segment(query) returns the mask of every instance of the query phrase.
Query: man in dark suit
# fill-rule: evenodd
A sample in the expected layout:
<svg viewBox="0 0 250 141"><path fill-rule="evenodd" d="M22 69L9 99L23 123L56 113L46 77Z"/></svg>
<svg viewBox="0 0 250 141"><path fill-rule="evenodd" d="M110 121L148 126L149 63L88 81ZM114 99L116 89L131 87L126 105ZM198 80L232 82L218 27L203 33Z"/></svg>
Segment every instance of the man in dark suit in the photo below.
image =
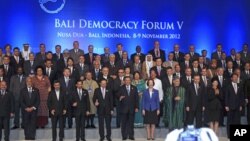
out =
<svg viewBox="0 0 250 141"><path fill-rule="evenodd" d="M233 62L232 61L228 61L227 64L226 69L224 71L224 76L228 79L230 79L232 74L233 74L234 70L233 66Z"/></svg>
<svg viewBox="0 0 250 141"><path fill-rule="evenodd" d="M37 64L43 66L44 64L45 59L46 61L46 48L44 43L41 43L39 46L40 50L41 51L37 53L35 57L35 62L36 60Z"/></svg>
<svg viewBox="0 0 250 141"><path fill-rule="evenodd" d="M162 59L161 58L157 58L156 61L156 66L153 67L149 70L155 70L153 71L157 72L157 76L156 77L161 80L166 76L166 71L165 67L162 66Z"/></svg>
<svg viewBox="0 0 250 141"><path fill-rule="evenodd" d="M196 128L198 128L202 127L202 112L204 112L205 108L205 95L206 95L204 86L200 83L200 77L199 75L195 75L194 77L194 81L189 87L187 91L186 99L186 103L187 121L187 125L191 125L194 124L194 118L196 121Z"/></svg>
<svg viewBox="0 0 250 141"><path fill-rule="evenodd" d="M132 69L132 62L130 59L129 61L128 54L126 51L123 51L122 55L122 59L119 61L117 63L118 66L124 69L124 68L129 67L131 71Z"/></svg>
<svg viewBox="0 0 250 141"><path fill-rule="evenodd" d="M235 61L233 62L234 66L234 68L240 68L242 71L244 68L245 63L246 62L242 61L240 53L237 53L235 57Z"/></svg>
<svg viewBox="0 0 250 141"><path fill-rule="evenodd" d="M230 61L234 62L235 60L236 51L233 47L230 51L230 55L226 57L226 61Z"/></svg>
<svg viewBox="0 0 250 141"><path fill-rule="evenodd" d="M124 71L123 69L119 69L118 71L118 75L116 79L114 79L113 84L114 85L113 88L113 97L115 102L116 108L116 127L119 128L120 128L121 122L120 118L121 119L120 107L119 94L120 87L124 84Z"/></svg>
<svg viewBox="0 0 250 141"><path fill-rule="evenodd" d="M160 45L159 41L155 41L154 44L154 49L151 50L147 53L150 53L153 57L154 62L156 59L157 58L161 58L161 59L164 63L166 60L165 51L161 49L160 50Z"/></svg>
<svg viewBox="0 0 250 141"><path fill-rule="evenodd" d="M56 72L56 68L52 67L53 63L52 65L52 60L46 59L45 64L45 70L44 68L46 76L48 76L49 79L51 84L53 84L54 80L58 79L55 77L57 76Z"/></svg>
<svg viewBox="0 0 250 141"><path fill-rule="evenodd" d="M222 51L221 58L220 60L217 60L217 67L223 67L221 68L226 69L227 65L227 62L232 60L226 60L226 54L227 53L223 52Z"/></svg>
<svg viewBox="0 0 250 141"><path fill-rule="evenodd" d="M180 51L180 46L177 44L175 44L174 47L174 51L170 52L174 54L174 61L180 62L178 63L181 64L181 62L185 61L184 60L184 56L185 54L181 52Z"/></svg>
<svg viewBox="0 0 250 141"><path fill-rule="evenodd" d="M180 66L183 73L184 73L186 68L192 68L192 62L190 60L190 55L189 54L185 54L184 59L184 61L180 63Z"/></svg>
<svg viewBox="0 0 250 141"><path fill-rule="evenodd" d="M94 101L96 108L97 106L98 121L99 125L99 129L100 141L104 141L105 136L104 135L104 120L105 122L107 135L106 137L108 141L111 141L111 120L113 112L113 95L111 91L112 90L107 89L107 82L104 78L100 83L100 88L95 89L94 95L93 98L93 103Z"/></svg>
<svg viewBox="0 0 250 141"><path fill-rule="evenodd" d="M110 48L109 47L105 47L104 50L104 54L101 54L101 60L102 64L106 64L109 60L110 52Z"/></svg>
<svg viewBox="0 0 250 141"><path fill-rule="evenodd" d="M117 76L117 72L119 68L121 68L117 62L115 62L115 60L116 56L114 54L110 54L109 59L109 61L105 64L104 65L104 66L109 68L110 72L109 70L109 75L113 78L115 78Z"/></svg>
<svg viewBox="0 0 250 141"><path fill-rule="evenodd" d="M55 141L56 141L57 135L57 124L59 121L59 140L62 141L63 141L64 135L64 116L66 113L67 105L66 94L61 90L60 86L60 82L56 80L55 80L53 84L54 88L50 93L47 100L47 105L51 115L52 129L52 140Z"/></svg>
<svg viewBox="0 0 250 141"><path fill-rule="evenodd" d="M9 82L7 81L9 81L7 77L4 75L5 71L3 67L2 69L0 66L0 82L3 81L7 82L8 85Z"/></svg>
<svg viewBox="0 0 250 141"><path fill-rule="evenodd" d="M136 47L136 53L133 53L130 58L133 62L134 64L134 58L136 55L139 56L140 60L140 63L143 63L145 60L145 53L144 55L141 51L141 47L142 46L138 45Z"/></svg>
<svg viewBox="0 0 250 141"><path fill-rule="evenodd" d="M243 88L244 88L245 99L246 101L247 107L246 105L247 109L247 121L249 125L250 123L250 79L249 77L246 81L245 79L245 83Z"/></svg>
<svg viewBox="0 0 250 141"><path fill-rule="evenodd" d="M53 61L57 61L63 58L63 54L61 52L61 45L56 45L55 47L55 51L56 51L53 55Z"/></svg>
<svg viewBox="0 0 250 141"><path fill-rule="evenodd" d="M207 69L205 68L204 67L201 71L201 82L203 86L204 84L205 88L211 87L212 83L211 85L211 78L207 77Z"/></svg>
<svg viewBox="0 0 250 141"><path fill-rule="evenodd" d="M90 66L91 64L92 66L95 56L97 56L97 54L95 53L93 53L94 47L93 45L89 45L88 48L88 54L87 52L84 56L86 60L86 62L85 60L86 64Z"/></svg>
<svg viewBox="0 0 250 141"><path fill-rule="evenodd" d="M195 46L194 45L190 45L189 48L189 53L187 54L190 54L190 59L191 61L195 60L199 60L198 59L200 55L199 54L195 52Z"/></svg>
<svg viewBox="0 0 250 141"><path fill-rule="evenodd" d="M84 55L80 55L79 58L79 63L75 66L79 73L79 76L85 76L85 73L89 71L90 68L88 64L85 63L85 59Z"/></svg>
<svg viewBox="0 0 250 141"><path fill-rule="evenodd" d="M115 62L120 62L118 61L122 60L123 49L123 45L120 43L119 42L116 46L117 50L118 51L114 52L115 58Z"/></svg>
<svg viewBox="0 0 250 141"><path fill-rule="evenodd" d="M132 69L131 72L132 74L137 71L138 72L141 74L142 74L142 64L140 60L140 56L136 55L135 57L134 55L134 61L132 65Z"/></svg>
<svg viewBox="0 0 250 141"><path fill-rule="evenodd" d="M96 61L95 60L93 66L94 64L94 68L91 69L91 72L94 80L98 82L101 75L100 62Z"/></svg>
<svg viewBox="0 0 250 141"><path fill-rule="evenodd" d="M3 61L3 65L0 66L0 67L4 68L4 73L5 71L4 75L7 79L8 80L7 83L9 87L9 83L12 75L14 75L15 71L14 69L10 64L10 57L8 56L4 56Z"/></svg>
<svg viewBox="0 0 250 141"><path fill-rule="evenodd" d="M65 128L66 118L68 119L68 127L71 128L72 128L72 123L73 125L72 121L73 111L71 103L72 105L72 96L73 92L75 89L75 79L71 78L70 77L70 70L67 68L65 68L63 72L63 77L59 78L60 85L61 87L61 91L65 92L67 101L67 111L64 121L64 126Z"/></svg>
<svg viewBox="0 0 250 141"><path fill-rule="evenodd" d="M201 71L201 70L199 66L198 60L193 60L192 65L192 73L193 77L195 75L200 75Z"/></svg>
<svg viewBox="0 0 250 141"><path fill-rule="evenodd" d="M76 141L80 141L79 140L81 137L81 141L86 141L85 138L85 116L88 116L89 114L90 108L90 104L88 91L82 88L83 84L81 80L79 80L78 82L77 80L76 87L77 87L73 94L73 102L72 106L74 107L75 116L76 128Z"/></svg>
<svg viewBox="0 0 250 141"><path fill-rule="evenodd" d="M24 59L23 59L19 49L20 48L16 47L13 49L13 56L10 57L10 65L15 69L13 70L17 70L18 65L19 66L23 67Z"/></svg>
<svg viewBox="0 0 250 141"><path fill-rule="evenodd" d="M245 63L244 70L242 71L242 75L241 75L244 80L246 80L250 78L250 63L246 62L248 63Z"/></svg>
<svg viewBox="0 0 250 141"><path fill-rule="evenodd" d="M173 69L171 67L167 67L166 70L166 76L162 79L162 83L163 91L166 92L167 88L172 86L173 82L172 84L173 80Z"/></svg>
<svg viewBox="0 0 250 141"><path fill-rule="evenodd" d="M131 78L127 76L125 77L124 78L124 82L125 84L120 88L119 95L120 98L119 98L121 106L122 121L121 123L122 139L125 140L129 137L130 140L134 140L134 124L135 112L138 112L139 101L138 98L138 92L136 87L132 85L131 84Z"/></svg>
<svg viewBox="0 0 250 141"><path fill-rule="evenodd" d="M67 61L70 55L69 52L69 50L65 49L63 52L63 57L58 60L57 63L57 78L59 78L63 76L63 71L65 67L66 69L67 63Z"/></svg>
<svg viewBox="0 0 250 141"><path fill-rule="evenodd" d="M100 84L100 80L105 79L107 80L107 87L109 90L113 90L113 78L109 76L109 69L107 67L103 67L102 70L102 72L100 76L99 77L99 81L98 81Z"/></svg>
<svg viewBox="0 0 250 141"><path fill-rule="evenodd" d="M216 47L216 51L211 54L211 59L221 60L219 59L221 59L222 51L222 44L217 44Z"/></svg>
<svg viewBox="0 0 250 141"><path fill-rule="evenodd" d="M238 52L241 54L242 61L247 62L249 62L250 60L250 54L248 44L244 43L246 44L243 44L242 51Z"/></svg>
<svg viewBox="0 0 250 141"><path fill-rule="evenodd" d="M35 56L34 53L30 53L29 56L29 60L27 60L25 61L23 66L24 72L24 73L26 76L33 75L34 75L35 67L36 69L37 64L35 60Z"/></svg>
<svg viewBox="0 0 250 141"><path fill-rule="evenodd" d="M185 74L181 79L181 84L185 89L186 87L186 91L188 89L190 85L193 81L192 72L191 68L186 68L185 70Z"/></svg>
<svg viewBox="0 0 250 141"><path fill-rule="evenodd" d="M73 44L73 49L69 50L69 54L71 58L72 57L74 61L75 64L79 63L78 60L80 55L84 55L84 51L80 49L79 44L79 42L78 41L74 41Z"/></svg>
<svg viewBox="0 0 250 141"><path fill-rule="evenodd" d="M238 124L242 123L240 121L241 116L240 112L241 112L244 105L244 95L242 87L238 84L237 83L238 79L238 75L234 73L234 74L231 75L231 81L232 81L227 87L225 97L225 109L227 112L228 119L227 122L227 127L228 139L230 136L229 126L233 124Z"/></svg>
<svg viewBox="0 0 250 141"><path fill-rule="evenodd" d="M201 53L201 57L205 58L204 59L204 64L209 66L211 62L211 61L207 56L207 50L202 50Z"/></svg>
<svg viewBox="0 0 250 141"><path fill-rule="evenodd" d="M20 92L24 87L25 89L26 81L26 75L25 77L23 73L23 69L20 65L17 69L17 74L12 76L10 82L9 91L13 94L14 98L15 106L15 112L14 123L14 127L12 127L12 129L16 129L19 128L20 124L20 111L21 107L20 102ZM23 123L21 125L23 128Z"/></svg>
<svg viewBox="0 0 250 141"><path fill-rule="evenodd" d="M32 86L32 81L31 77L27 77L26 80L26 87L23 88L20 93L20 101L24 116L23 114L23 118L24 128L25 139L28 140L35 140L36 132L36 121L37 117L38 109L40 102L39 90L37 88L33 87Z"/></svg>
<svg viewBox="0 0 250 141"><path fill-rule="evenodd" d="M9 136L10 128L9 130L10 122L10 118L14 116L14 100L13 95L9 92L7 90L7 83L5 81L1 81L3 82L0 82L0 86L1 90L0 95L0 128L1 126L0 135L0 140L2 137L2 126L4 130L4 139L5 141L9 141Z"/></svg>

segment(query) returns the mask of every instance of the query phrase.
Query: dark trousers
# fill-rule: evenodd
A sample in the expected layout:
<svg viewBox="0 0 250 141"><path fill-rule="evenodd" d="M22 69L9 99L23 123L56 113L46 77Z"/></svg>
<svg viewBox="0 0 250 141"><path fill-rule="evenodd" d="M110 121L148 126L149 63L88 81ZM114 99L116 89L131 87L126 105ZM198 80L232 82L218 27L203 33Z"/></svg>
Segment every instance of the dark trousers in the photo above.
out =
<svg viewBox="0 0 250 141"><path fill-rule="evenodd" d="M121 124L121 120L120 122L121 117L120 108L120 102L117 98L116 100L116 127L119 128Z"/></svg>
<svg viewBox="0 0 250 141"><path fill-rule="evenodd" d="M248 103L247 106L247 121L249 125L250 123L250 103Z"/></svg>
<svg viewBox="0 0 250 141"><path fill-rule="evenodd" d="M10 120L10 117L0 117L0 129L1 127L0 136L0 141L2 138L2 127L4 127L4 137L5 135L4 139L5 141L9 141L9 137L10 127L9 129L10 122L9 124Z"/></svg>
<svg viewBox="0 0 250 141"><path fill-rule="evenodd" d="M105 120L106 127L107 137L106 135L107 139L110 139L111 135L111 115L109 114L107 115L98 115L99 130L99 134L101 139L104 139L105 138L104 131L104 122Z"/></svg>
<svg viewBox="0 0 250 141"><path fill-rule="evenodd" d="M30 112L24 112L23 118L24 117L23 121L24 125L24 130L25 138L28 139L35 139L36 131L37 114L37 111L34 111Z"/></svg>
<svg viewBox="0 0 250 141"><path fill-rule="evenodd" d="M240 109L235 109L237 110L229 110L227 114L227 134L229 139L230 135L230 128L229 130L230 125L240 124L240 117L241 119L240 113L242 113L238 110Z"/></svg>
<svg viewBox="0 0 250 141"><path fill-rule="evenodd" d="M160 114L158 116L158 121L156 125L156 127L159 127L160 121L160 119L163 114L163 103L161 101L160 106Z"/></svg>
<svg viewBox="0 0 250 141"><path fill-rule="evenodd" d="M15 111L14 115L15 113L14 120L14 125L18 127L20 126L20 115L21 108L19 100L16 100L15 103ZM23 126L23 122L22 125L21 126ZM23 120L23 115L22 117ZM21 113L23 114L23 112Z"/></svg>
<svg viewBox="0 0 250 141"><path fill-rule="evenodd" d="M202 127L202 109L198 108L200 109L195 109L188 112L187 113L187 125L193 125L194 123L194 118L196 123L196 128L198 128Z"/></svg>
<svg viewBox="0 0 250 141"><path fill-rule="evenodd" d="M68 121L68 127L71 128L73 123L73 119L72 121L73 115L73 111L74 107L73 109L71 105L68 105L67 108L67 112L65 117L64 115L64 127L66 127L66 121Z"/></svg>
<svg viewBox="0 0 250 141"><path fill-rule="evenodd" d="M81 140L84 140L85 138L85 114L81 113L81 114L75 116L76 130L76 140L78 141L81 137Z"/></svg>
<svg viewBox="0 0 250 141"><path fill-rule="evenodd" d="M63 122L64 116L60 115L53 116L52 114L51 118L52 126L52 133L53 141L56 141L57 135L57 124L59 121L59 138L62 139L64 138L64 126L63 128L64 124Z"/></svg>
<svg viewBox="0 0 250 141"><path fill-rule="evenodd" d="M134 137L134 122L135 114L133 113L122 113L121 120L121 128L122 136L123 138L127 138L129 136L130 138Z"/></svg>

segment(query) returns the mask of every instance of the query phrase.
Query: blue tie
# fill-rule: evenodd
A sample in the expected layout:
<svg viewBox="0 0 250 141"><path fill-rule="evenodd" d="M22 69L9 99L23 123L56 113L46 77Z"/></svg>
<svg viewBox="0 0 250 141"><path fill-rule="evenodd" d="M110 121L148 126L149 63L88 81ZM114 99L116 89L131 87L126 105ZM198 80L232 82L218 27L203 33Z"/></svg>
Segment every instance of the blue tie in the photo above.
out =
<svg viewBox="0 0 250 141"><path fill-rule="evenodd" d="M128 97L130 94L130 90L128 85L127 87Z"/></svg>

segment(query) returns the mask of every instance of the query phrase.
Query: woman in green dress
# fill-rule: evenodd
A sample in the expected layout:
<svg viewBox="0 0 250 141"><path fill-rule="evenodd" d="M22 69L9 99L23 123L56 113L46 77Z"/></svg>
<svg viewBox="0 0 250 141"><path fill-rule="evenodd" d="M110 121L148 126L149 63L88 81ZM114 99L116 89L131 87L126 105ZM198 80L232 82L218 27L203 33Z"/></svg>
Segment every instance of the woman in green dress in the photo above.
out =
<svg viewBox="0 0 250 141"><path fill-rule="evenodd" d="M174 130L175 129L183 128L184 126L184 116L185 116L184 112L185 104L184 106L185 96L185 88L181 86L180 85L180 79L179 77L175 77L173 80L173 86L168 88L167 89L165 93L163 103L164 101L164 105L163 122L166 124L164 125L168 125L170 131Z"/></svg>
<svg viewBox="0 0 250 141"><path fill-rule="evenodd" d="M142 112L141 103L143 91L146 89L146 85L144 80L141 77L140 73L137 70L135 73L134 71L133 78L134 78L132 82L132 85L136 86L138 91L139 97L139 112L135 113L135 116L134 127L140 128L138 127L143 127L143 119Z"/></svg>

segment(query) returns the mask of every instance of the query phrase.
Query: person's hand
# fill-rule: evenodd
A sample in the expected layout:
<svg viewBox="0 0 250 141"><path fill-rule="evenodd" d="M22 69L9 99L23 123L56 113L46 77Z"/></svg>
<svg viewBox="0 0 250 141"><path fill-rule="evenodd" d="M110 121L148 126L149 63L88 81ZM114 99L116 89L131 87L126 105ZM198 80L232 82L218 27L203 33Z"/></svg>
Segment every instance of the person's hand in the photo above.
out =
<svg viewBox="0 0 250 141"><path fill-rule="evenodd" d="M160 110L157 110L157 116L160 115Z"/></svg>
<svg viewBox="0 0 250 141"><path fill-rule="evenodd" d="M145 116L145 110L142 110L142 115Z"/></svg>
<svg viewBox="0 0 250 141"><path fill-rule="evenodd" d="M112 116L114 112L112 111L114 110L111 110L111 114Z"/></svg>
<svg viewBox="0 0 250 141"><path fill-rule="evenodd" d="M249 100L248 102L248 99L245 99L246 104L248 104Z"/></svg>
<svg viewBox="0 0 250 141"><path fill-rule="evenodd" d="M68 112L66 110L63 110L63 115L64 115Z"/></svg>
<svg viewBox="0 0 250 141"><path fill-rule="evenodd" d="M188 107L186 107L186 111L189 112L190 110L190 108Z"/></svg>
<svg viewBox="0 0 250 141"><path fill-rule="evenodd" d="M51 114L54 115L55 115L55 110L53 110L55 109L51 110Z"/></svg>
<svg viewBox="0 0 250 141"><path fill-rule="evenodd" d="M226 105L225 110L228 112L229 111L229 107L227 106Z"/></svg>
<svg viewBox="0 0 250 141"><path fill-rule="evenodd" d="M175 98L176 101L179 101L180 99L179 95L178 97L177 95Z"/></svg>
<svg viewBox="0 0 250 141"><path fill-rule="evenodd" d="M203 105L202 110L203 111L205 111L205 107Z"/></svg>
<svg viewBox="0 0 250 141"><path fill-rule="evenodd" d="M242 111L242 107L241 105L239 110Z"/></svg>
<svg viewBox="0 0 250 141"><path fill-rule="evenodd" d="M88 110L86 113L87 117L90 113Z"/></svg>
<svg viewBox="0 0 250 141"><path fill-rule="evenodd" d="M77 106L77 102L74 102L72 106L75 107Z"/></svg>
<svg viewBox="0 0 250 141"><path fill-rule="evenodd" d="M126 97L124 96L120 96L120 101Z"/></svg>
<svg viewBox="0 0 250 141"><path fill-rule="evenodd" d="M10 113L10 117L14 117L14 113Z"/></svg>
<svg viewBox="0 0 250 141"><path fill-rule="evenodd" d="M95 106L99 106L98 98L95 102Z"/></svg>
<svg viewBox="0 0 250 141"><path fill-rule="evenodd" d="M135 112L138 112L139 111L138 108L135 108Z"/></svg>

